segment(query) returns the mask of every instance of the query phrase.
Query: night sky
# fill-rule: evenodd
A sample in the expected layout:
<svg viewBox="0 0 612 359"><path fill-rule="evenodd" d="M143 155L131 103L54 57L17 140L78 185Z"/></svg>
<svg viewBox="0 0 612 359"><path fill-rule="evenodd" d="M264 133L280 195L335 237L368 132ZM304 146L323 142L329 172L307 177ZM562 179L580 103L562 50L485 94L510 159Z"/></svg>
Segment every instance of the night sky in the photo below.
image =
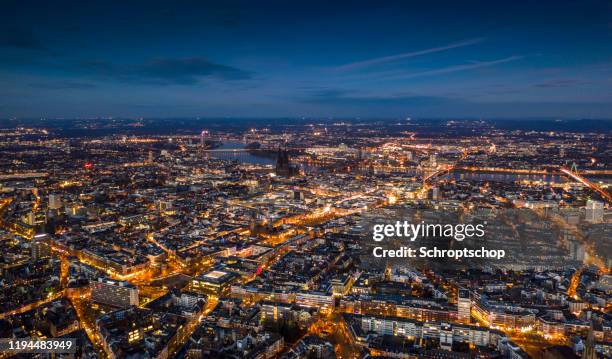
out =
<svg viewBox="0 0 612 359"><path fill-rule="evenodd" d="M219 1L215 2L199 1L0 1L0 117L210 117L450 117L507 118L547 117L564 118L612 118L612 1L383 1Z"/></svg>

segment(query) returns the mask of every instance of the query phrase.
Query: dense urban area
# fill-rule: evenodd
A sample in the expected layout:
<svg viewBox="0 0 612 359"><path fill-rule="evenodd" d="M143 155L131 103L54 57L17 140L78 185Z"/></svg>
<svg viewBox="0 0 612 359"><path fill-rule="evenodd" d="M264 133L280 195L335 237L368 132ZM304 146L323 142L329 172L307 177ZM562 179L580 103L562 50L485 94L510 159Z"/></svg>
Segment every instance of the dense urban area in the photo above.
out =
<svg viewBox="0 0 612 359"><path fill-rule="evenodd" d="M512 358L612 358L612 191L612 139L608 122L592 127L555 121L405 120L163 120L126 119L3 121L0 131L0 338L76 338L77 352L54 357L103 358ZM421 223L486 223L484 238L459 241L441 236L427 241L444 248L483 247L505 251L505 258L476 260L374 257L370 223L395 223L395 219ZM52 355L2 352L0 357L48 357ZM394 248L411 243L397 238L383 244Z"/></svg>

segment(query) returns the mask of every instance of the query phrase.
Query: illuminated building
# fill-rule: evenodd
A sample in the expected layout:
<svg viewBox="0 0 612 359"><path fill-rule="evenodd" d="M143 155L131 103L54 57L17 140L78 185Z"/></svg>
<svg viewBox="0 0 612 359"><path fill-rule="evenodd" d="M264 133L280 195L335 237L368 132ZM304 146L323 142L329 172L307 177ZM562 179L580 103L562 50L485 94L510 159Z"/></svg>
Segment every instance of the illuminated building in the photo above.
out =
<svg viewBox="0 0 612 359"><path fill-rule="evenodd" d="M293 191L293 200L299 201L303 201L305 197L304 196L304 192L302 191Z"/></svg>
<svg viewBox="0 0 612 359"><path fill-rule="evenodd" d="M454 306L444 303L433 301L410 300L398 295L357 295L359 296L343 297L340 301L340 305L345 313L357 313L365 315L393 316L421 321L457 322L457 310Z"/></svg>
<svg viewBox="0 0 612 359"><path fill-rule="evenodd" d="M261 307L260 310L261 320L264 321L293 321L299 323L310 323L312 320L316 310L302 307L294 304L279 302L265 301L260 302Z"/></svg>
<svg viewBox="0 0 612 359"><path fill-rule="evenodd" d="M585 248L583 244L576 240L568 240L568 245L571 259L582 262L585 258Z"/></svg>
<svg viewBox="0 0 612 359"><path fill-rule="evenodd" d="M111 359L121 358L142 350L141 344L147 334L155 329L159 324L155 322L155 319L150 310L136 307L127 308L111 312L103 316L96 321L96 326L99 332L103 347L105 351Z"/></svg>
<svg viewBox="0 0 612 359"><path fill-rule="evenodd" d="M36 224L36 214L33 212L29 212L26 217L24 222L31 226L35 226Z"/></svg>
<svg viewBox="0 0 612 359"><path fill-rule="evenodd" d="M604 215L604 209L603 202L596 201L592 200L588 200L586 204L585 211L585 217L586 221L593 223L602 223Z"/></svg>
<svg viewBox="0 0 612 359"><path fill-rule="evenodd" d="M35 239L31 244L31 255L33 260L36 260L42 258L47 257L51 255L51 249L49 245L49 244L44 241L39 239Z"/></svg>
<svg viewBox="0 0 612 359"><path fill-rule="evenodd" d="M261 301L261 318L263 321L267 320L276 321L290 317L292 304L287 303L277 302Z"/></svg>
<svg viewBox="0 0 612 359"><path fill-rule="evenodd" d="M131 215L129 216L125 216L120 218L118 222L123 226L129 226L138 224L143 222L144 220L144 216L140 215Z"/></svg>
<svg viewBox="0 0 612 359"><path fill-rule="evenodd" d="M518 307L506 306L494 306L490 305L484 300L478 300L473 302L472 313L475 314L476 318L484 322L488 325L492 327L508 329L515 329L532 328L535 324L535 316L538 311L534 309L530 310Z"/></svg>
<svg viewBox="0 0 612 359"><path fill-rule="evenodd" d="M351 335L361 344L368 345L376 338L371 335L403 337L421 343L425 340L433 340L438 342L441 349L449 350L456 343L466 343L474 347L491 347L498 351L506 358L520 359L529 357L501 331L484 327L461 324L453 324L442 322L424 322L411 319L376 316L346 315L345 319L353 323L349 325ZM457 357L454 352L444 351L439 354L446 354L450 356L435 356L436 358Z"/></svg>
<svg viewBox="0 0 612 359"><path fill-rule="evenodd" d="M172 209L172 201L166 200L162 200L158 201L158 207L160 212L168 211Z"/></svg>
<svg viewBox="0 0 612 359"><path fill-rule="evenodd" d="M341 296L346 294L350 292L352 285L354 281L353 277L349 275L345 275L339 278L335 278L331 280L332 292L334 295Z"/></svg>
<svg viewBox="0 0 612 359"><path fill-rule="evenodd" d="M559 337L564 336L566 332L565 323L561 321L556 320L553 318L547 318L543 316L537 318L537 327L540 332L546 336L555 337Z"/></svg>
<svg viewBox="0 0 612 359"><path fill-rule="evenodd" d="M319 308L323 310L332 310L335 305L335 301L334 297L325 293L313 292L297 292L296 295L296 304L307 307L315 307Z"/></svg>
<svg viewBox="0 0 612 359"><path fill-rule="evenodd" d="M287 150L281 150L280 147L277 153L277 157L275 171L276 175L280 176L291 177L297 173L297 169L290 164L289 154Z"/></svg>
<svg viewBox="0 0 612 359"><path fill-rule="evenodd" d="M438 187L432 187L428 192L428 197L432 200L437 200L439 199L439 195L440 191Z"/></svg>
<svg viewBox="0 0 612 359"><path fill-rule="evenodd" d="M115 226L116 226L116 222L112 221L107 221L109 222L94 223L96 224L87 225L83 225L82 228L86 231L91 234L101 232L103 232L110 229Z"/></svg>
<svg viewBox="0 0 612 359"><path fill-rule="evenodd" d="M595 341L593 329L592 324L591 327L590 326L582 357L584 359L596 359L597 355L595 349Z"/></svg>
<svg viewBox="0 0 612 359"><path fill-rule="evenodd" d="M209 134L210 133L206 130L202 130L200 136L200 147L201 149L205 149L206 145L206 138Z"/></svg>
<svg viewBox="0 0 612 359"><path fill-rule="evenodd" d="M471 301L470 294L469 290L465 289L459 289L458 292L458 321L465 323L469 323L471 316Z"/></svg>
<svg viewBox="0 0 612 359"><path fill-rule="evenodd" d="M139 301L139 296L137 287L128 282L111 280L107 279L99 278L97 282L92 282L90 286L91 288L91 295L92 301L117 307L124 308L134 305L138 305Z"/></svg>
<svg viewBox="0 0 612 359"><path fill-rule="evenodd" d="M203 296L196 293L188 292L182 292L179 297L176 298L177 303L181 306L187 308L191 308L197 305L199 301L203 301L207 300Z"/></svg>
<svg viewBox="0 0 612 359"><path fill-rule="evenodd" d="M62 207L62 203L61 196L58 194L50 194L49 197L49 208L52 209L58 209Z"/></svg>
<svg viewBox="0 0 612 359"><path fill-rule="evenodd" d="M212 270L193 279L190 284L190 289L198 293L219 295L229 289L231 285L239 276L234 273L221 270Z"/></svg>

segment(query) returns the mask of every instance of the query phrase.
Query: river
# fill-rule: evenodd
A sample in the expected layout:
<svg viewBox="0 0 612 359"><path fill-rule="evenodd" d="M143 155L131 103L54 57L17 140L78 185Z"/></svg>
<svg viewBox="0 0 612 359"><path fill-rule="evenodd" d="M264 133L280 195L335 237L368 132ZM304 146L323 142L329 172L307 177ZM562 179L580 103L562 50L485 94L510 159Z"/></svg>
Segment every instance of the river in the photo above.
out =
<svg viewBox="0 0 612 359"><path fill-rule="evenodd" d="M546 183L558 184L569 182L565 176L554 174L525 174L494 172L481 172L459 171L455 171L451 173L444 175L443 178L452 178L456 180L479 181L504 182L527 181L540 181ZM225 160L235 160L246 163L261 165L275 165L276 161L274 157L262 156L257 155L247 152L237 152L235 153L227 152L221 153L213 153L212 157ZM235 141L224 141L221 146L214 149L221 150L244 149L247 145L242 142L233 140ZM592 178L596 182L601 181L605 183L609 182L610 178ZM421 171L415 170L405 171L410 175L417 175ZM301 166L309 172L307 168L311 166Z"/></svg>
<svg viewBox="0 0 612 359"><path fill-rule="evenodd" d="M228 161L235 160L245 163L263 165L273 165L277 162L274 157L261 156L255 155L249 152L222 152L220 153L213 153L212 157ZM237 141L224 141L220 147L215 148L215 150L224 150L243 149L247 146L245 143Z"/></svg>

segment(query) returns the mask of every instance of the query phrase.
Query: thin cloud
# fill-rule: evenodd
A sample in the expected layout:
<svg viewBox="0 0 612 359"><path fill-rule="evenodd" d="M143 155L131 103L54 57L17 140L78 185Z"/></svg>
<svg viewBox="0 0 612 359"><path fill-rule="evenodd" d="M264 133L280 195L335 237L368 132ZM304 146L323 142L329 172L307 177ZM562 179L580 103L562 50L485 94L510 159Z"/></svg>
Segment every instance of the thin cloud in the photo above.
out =
<svg viewBox="0 0 612 359"><path fill-rule="evenodd" d="M446 106L463 103L464 100L450 97L400 93L396 94L360 94L357 92L345 89L323 88L311 91L307 91L303 96L297 96L296 101L303 103L324 105L338 107L363 107L389 108L389 106L414 108L432 106Z"/></svg>
<svg viewBox="0 0 612 359"><path fill-rule="evenodd" d="M437 75L451 73L466 71L481 68L488 67L500 64L507 63L519 60L524 58L524 56L516 55L496 60L488 61L481 61L463 65L456 65L442 68L438 69L430 70L387 78L385 79L407 79Z"/></svg>
<svg viewBox="0 0 612 359"><path fill-rule="evenodd" d="M532 85L535 87L544 88L555 88L572 86L582 84L587 82L582 82L576 79L554 79Z"/></svg>
<svg viewBox="0 0 612 359"><path fill-rule="evenodd" d="M35 88L54 90L67 89L83 90L84 89L91 89L97 87L93 84L80 82L64 81L52 83L30 83L29 86Z"/></svg>
<svg viewBox="0 0 612 359"><path fill-rule="evenodd" d="M154 59L145 63L133 65L118 65L105 60L97 60L82 62L79 68L84 74L100 76L118 80L125 82L131 82L148 84L167 85L173 84L184 85L194 85L199 83L203 78L212 78L224 81L234 81L251 79L252 75L250 72L230 66L214 63L204 58L198 57L192 57L188 58L162 58Z"/></svg>
<svg viewBox="0 0 612 359"><path fill-rule="evenodd" d="M428 54L440 52L472 45L482 42L485 38L477 38L475 39L471 39L449 44L444 46L431 48L417 51L370 59L368 60L360 61L347 64L336 67L339 70L353 70L374 65L391 62L404 59L420 56Z"/></svg>

